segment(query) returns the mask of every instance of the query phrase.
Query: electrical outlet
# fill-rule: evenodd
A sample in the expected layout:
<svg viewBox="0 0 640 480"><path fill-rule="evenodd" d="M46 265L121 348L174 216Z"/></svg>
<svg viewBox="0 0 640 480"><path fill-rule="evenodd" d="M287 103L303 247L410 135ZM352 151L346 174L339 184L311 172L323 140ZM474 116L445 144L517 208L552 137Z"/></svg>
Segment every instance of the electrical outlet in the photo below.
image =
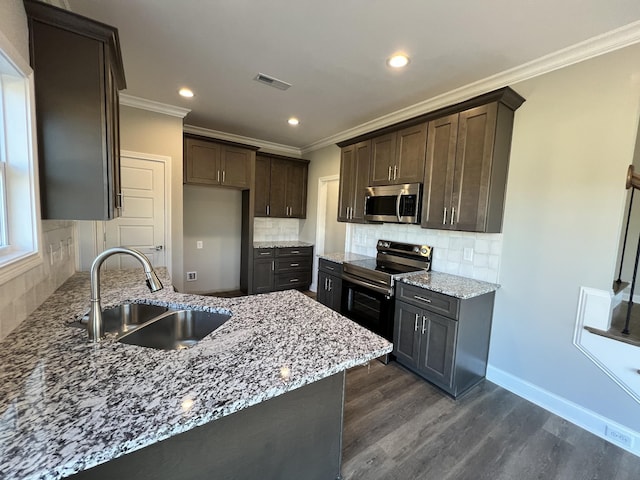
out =
<svg viewBox="0 0 640 480"><path fill-rule="evenodd" d="M196 281L197 279L197 272L193 271L194 272L188 272L186 273L187 277L187 281Z"/></svg>
<svg viewBox="0 0 640 480"><path fill-rule="evenodd" d="M473 260L473 256L474 250L471 248L464 248L463 255L463 259L466 261L472 262Z"/></svg>
<svg viewBox="0 0 640 480"><path fill-rule="evenodd" d="M198 249L202 249L203 247L203 241L197 241L196 244L196 248Z"/></svg>
<svg viewBox="0 0 640 480"><path fill-rule="evenodd" d="M611 427L607 425L605 428L605 436L613 442L619 445L629 448L633 447L633 437L629 434L620 430Z"/></svg>

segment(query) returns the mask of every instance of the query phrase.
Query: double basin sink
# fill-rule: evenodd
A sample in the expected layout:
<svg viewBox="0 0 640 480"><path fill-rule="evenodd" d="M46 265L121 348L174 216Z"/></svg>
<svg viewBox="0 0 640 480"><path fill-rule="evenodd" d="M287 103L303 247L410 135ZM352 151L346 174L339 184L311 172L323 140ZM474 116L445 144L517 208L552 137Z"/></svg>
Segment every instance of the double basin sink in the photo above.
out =
<svg viewBox="0 0 640 480"><path fill-rule="evenodd" d="M222 325L231 317L227 314L193 310L172 310L161 306L142 304L123 304L115 307L103 310L102 315L105 333L117 333L117 340L122 343L164 350L176 350L190 347ZM79 322L74 322L74 326L86 326L89 317L85 317Z"/></svg>

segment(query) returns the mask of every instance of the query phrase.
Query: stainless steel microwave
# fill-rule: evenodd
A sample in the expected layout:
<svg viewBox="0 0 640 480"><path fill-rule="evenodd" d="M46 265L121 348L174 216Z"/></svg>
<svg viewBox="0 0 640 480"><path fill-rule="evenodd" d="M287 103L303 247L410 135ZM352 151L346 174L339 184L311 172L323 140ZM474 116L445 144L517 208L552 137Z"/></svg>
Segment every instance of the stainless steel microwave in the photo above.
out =
<svg viewBox="0 0 640 480"><path fill-rule="evenodd" d="M409 184L376 186L366 187L365 210L365 220L381 222L402 223L407 223L416 224L420 222L422 184L418 183Z"/></svg>

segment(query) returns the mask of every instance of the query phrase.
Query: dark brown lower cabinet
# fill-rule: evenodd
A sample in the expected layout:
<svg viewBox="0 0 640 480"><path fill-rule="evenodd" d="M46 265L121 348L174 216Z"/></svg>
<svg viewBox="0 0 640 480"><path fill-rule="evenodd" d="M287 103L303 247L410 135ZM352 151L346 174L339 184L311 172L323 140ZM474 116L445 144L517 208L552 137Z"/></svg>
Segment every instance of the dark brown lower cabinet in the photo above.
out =
<svg viewBox="0 0 640 480"><path fill-rule="evenodd" d="M394 355L397 361L451 395L455 398L469 390L485 377L493 309L494 292L467 299L460 299L399 282L397 291L394 332Z"/></svg>
<svg viewBox="0 0 640 480"><path fill-rule="evenodd" d="M320 259L319 263L317 293L317 299L319 302L335 311L340 312L340 308L342 288L342 281L341 277L342 271L342 265L324 259Z"/></svg>
<svg viewBox="0 0 640 480"><path fill-rule="evenodd" d="M285 248L254 248L254 252L253 293L263 293L280 290L293 289L308 290L312 280L312 271L313 247L287 247Z"/></svg>

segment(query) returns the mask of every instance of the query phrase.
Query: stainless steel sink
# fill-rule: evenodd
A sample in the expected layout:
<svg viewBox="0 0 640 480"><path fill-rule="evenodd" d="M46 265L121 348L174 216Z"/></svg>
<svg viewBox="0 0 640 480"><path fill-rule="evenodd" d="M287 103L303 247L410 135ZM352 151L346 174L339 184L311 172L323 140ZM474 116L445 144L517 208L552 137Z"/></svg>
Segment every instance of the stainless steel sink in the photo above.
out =
<svg viewBox="0 0 640 480"><path fill-rule="evenodd" d="M124 333L132 330L160 315L168 311L168 308L160 306L143 304L124 304L103 310L102 315L105 332L116 333ZM72 325L86 328L88 316L84 316L79 322L74 322Z"/></svg>
<svg viewBox="0 0 640 480"><path fill-rule="evenodd" d="M164 313L142 326L120 336L118 342L164 350L173 350L187 348L193 345L226 322L231 317L227 314L190 310L179 310Z"/></svg>

